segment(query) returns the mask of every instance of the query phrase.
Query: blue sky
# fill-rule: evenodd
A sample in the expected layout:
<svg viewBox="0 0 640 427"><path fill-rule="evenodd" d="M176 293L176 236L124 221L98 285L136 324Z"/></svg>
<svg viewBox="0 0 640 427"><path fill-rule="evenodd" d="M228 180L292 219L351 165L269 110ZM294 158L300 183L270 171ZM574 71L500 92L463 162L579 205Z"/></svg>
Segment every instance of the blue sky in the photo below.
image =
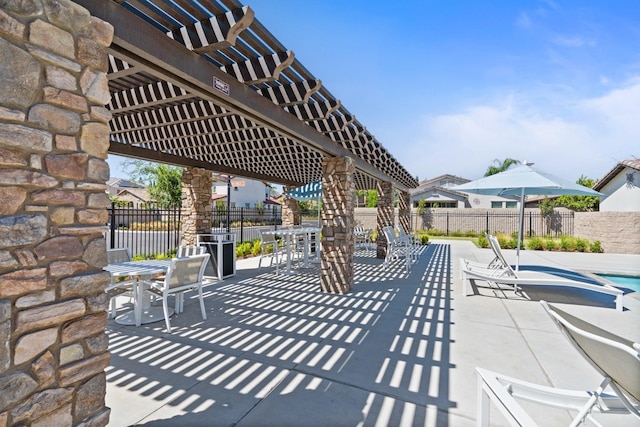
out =
<svg viewBox="0 0 640 427"><path fill-rule="evenodd" d="M512 158L534 162L538 168L574 181L582 175L598 180L619 161L640 155L640 2L632 0L529 1L507 0L408 1L336 0L245 0L258 18L353 115L374 135L409 172L422 180L448 173L471 179L480 178L494 159ZM110 156L113 176L122 176L116 156Z"/></svg>

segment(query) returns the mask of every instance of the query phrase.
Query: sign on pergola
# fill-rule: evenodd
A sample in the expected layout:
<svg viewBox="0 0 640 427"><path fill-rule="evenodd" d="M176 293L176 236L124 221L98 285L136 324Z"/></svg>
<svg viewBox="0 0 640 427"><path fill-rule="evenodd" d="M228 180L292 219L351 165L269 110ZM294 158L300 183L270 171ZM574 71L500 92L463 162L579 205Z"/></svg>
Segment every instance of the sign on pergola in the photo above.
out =
<svg viewBox="0 0 640 427"><path fill-rule="evenodd" d="M176 0L172 1L150 0L104 1L78 0L94 15L112 24L115 29L114 41L109 50L108 77L112 99L107 108L112 112L110 153L203 168L231 175L296 186L322 178L322 159L326 156L349 156L355 160L356 170L354 178L357 189L375 189L377 181L393 182L394 187L406 191L417 186L417 182L356 118L255 17L252 9L233 0L207 1Z"/></svg>

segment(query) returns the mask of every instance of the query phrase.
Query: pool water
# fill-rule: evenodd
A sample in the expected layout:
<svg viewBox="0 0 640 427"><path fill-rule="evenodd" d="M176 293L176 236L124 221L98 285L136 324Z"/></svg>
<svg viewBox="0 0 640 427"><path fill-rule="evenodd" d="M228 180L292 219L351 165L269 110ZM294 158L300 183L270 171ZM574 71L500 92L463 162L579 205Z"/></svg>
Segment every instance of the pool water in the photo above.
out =
<svg viewBox="0 0 640 427"><path fill-rule="evenodd" d="M636 276L617 275L607 274L598 274L598 276L602 277L619 286L632 290L636 292L640 292L640 277Z"/></svg>

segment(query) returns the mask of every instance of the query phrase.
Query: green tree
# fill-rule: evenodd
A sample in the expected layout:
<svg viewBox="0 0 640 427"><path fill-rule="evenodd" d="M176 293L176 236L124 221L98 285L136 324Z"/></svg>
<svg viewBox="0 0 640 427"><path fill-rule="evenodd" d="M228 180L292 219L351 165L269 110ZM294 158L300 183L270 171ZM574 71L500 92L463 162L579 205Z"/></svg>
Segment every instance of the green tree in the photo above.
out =
<svg viewBox="0 0 640 427"><path fill-rule="evenodd" d="M538 204L539 209L540 209L544 226L545 234L550 234L552 221L552 217L556 203L553 199L550 199L545 196Z"/></svg>
<svg viewBox="0 0 640 427"><path fill-rule="evenodd" d="M487 169L484 175L485 177L497 174L498 173L506 171L511 165L521 163L513 158L507 158L502 161L495 159L492 163Z"/></svg>
<svg viewBox="0 0 640 427"><path fill-rule="evenodd" d="M377 207L378 203L378 194L376 190L370 190L367 192L366 199L366 207Z"/></svg>
<svg viewBox="0 0 640 427"><path fill-rule="evenodd" d="M139 160L130 160L123 163L124 168L134 181L140 182L145 184L151 200L164 205L181 206L182 184L182 168L179 167Z"/></svg>
<svg viewBox="0 0 640 427"><path fill-rule="evenodd" d="M597 211L599 208L599 196L575 196L565 195L556 199L556 204L559 206L563 206L569 209L582 212L589 211ZM596 181L581 175L579 179L575 182L578 184L592 189L596 182Z"/></svg>
<svg viewBox="0 0 640 427"><path fill-rule="evenodd" d="M419 215L423 215L426 213L427 203L426 199L422 198L424 199L420 199L417 206Z"/></svg>

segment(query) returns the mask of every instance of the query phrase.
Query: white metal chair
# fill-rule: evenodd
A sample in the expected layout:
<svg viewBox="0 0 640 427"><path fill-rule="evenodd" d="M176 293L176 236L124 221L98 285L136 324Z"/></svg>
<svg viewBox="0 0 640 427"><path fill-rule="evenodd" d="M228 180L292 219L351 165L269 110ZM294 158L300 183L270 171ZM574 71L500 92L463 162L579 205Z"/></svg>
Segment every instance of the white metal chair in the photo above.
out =
<svg viewBox="0 0 640 427"><path fill-rule="evenodd" d="M178 246L178 249L176 255L177 258L187 257L191 256L200 255L207 253L206 247L202 246L190 245ZM175 309L176 313L182 313L184 306L184 292L175 295Z"/></svg>
<svg viewBox="0 0 640 427"><path fill-rule="evenodd" d="M104 291L110 296L110 302L109 317L114 318L116 314L116 299L117 297L126 295L136 300L137 296L135 291L135 287L137 282L135 277L126 278L118 281L112 276L110 285ZM116 248L112 249L107 249L107 260L108 264L124 262L132 260L131 254L129 248Z"/></svg>
<svg viewBox="0 0 640 427"><path fill-rule="evenodd" d="M405 271L408 272L411 264L411 254L410 256L411 249L409 241L399 239L392 226L387 226L382 228L383 233L387 242L386 254L384 264L385 268L388 268L390 262L394 259L398 259L401 257L405 257Z"/></svg>
<svg viewBox="0 0 640 427"><path fill-rule="evenodd" d="M275 259L276 267L276 271L278 271L278 262L279 264L278 254L279 242L276 238L275 234L269 233L263 234L262 230L259 230L259 233L261 241L261 250L259 262L259 268L261 268L261 263L264 257L270 257L270 266L272 266Z"/></svg>
<svg viewBox="0 0 640 427"><path fill-rule="evenodd" d="M371 229L366 229L362 226L355 226L353 231L354 235L355 242L355 246L358 247L358 245L363 245L367 248L370 248L371 240Z"/></svg>
<svg viewBox="0 0 640 427"><path fill-rule="evenodd" d="M211 255L207 253L205 254L179 258L174 258L171 263L163 280L159 281L155 280L145 281L143 284L149 287L144 291L154 294L162 299L163 310L167 332L171 333L170 317L168 306L168 298L172 295L179 295L187 291L197 290L203 320L206 320L206 314L202 290L203 281L206 265Z"/></svg>
<svg viewBox="0 0 640 427"><path fill-rule="evenodd" d="M411 254L412 260L417 260L418 254L417 248L419 245L419 241L418 237L414 234L407 234L402 226L398 226L396 227L398 238L399 239L409 245L411 249Z"/></svg>
<svg viewBox="0 0 640 427"><path fill-rule="evenodd" d="M528 413L521 407L516 398L545 405L577 412L570 425L575 426L588 421L601 426L592 416L593 410L606 414L634 414L640 421L640 344L625 339L541 301L545 310L564 335L584 358L603 376L601 383L592 390L586 391L565 390L534 384L506 376L480 368L476 368L478 376L478 394L479 398L477 420L478 426L488 426L490 402L495 403L500 411L512 425L523 426L533 426L537 425ZM609 387L612 392L604 392Z"/></svg>

